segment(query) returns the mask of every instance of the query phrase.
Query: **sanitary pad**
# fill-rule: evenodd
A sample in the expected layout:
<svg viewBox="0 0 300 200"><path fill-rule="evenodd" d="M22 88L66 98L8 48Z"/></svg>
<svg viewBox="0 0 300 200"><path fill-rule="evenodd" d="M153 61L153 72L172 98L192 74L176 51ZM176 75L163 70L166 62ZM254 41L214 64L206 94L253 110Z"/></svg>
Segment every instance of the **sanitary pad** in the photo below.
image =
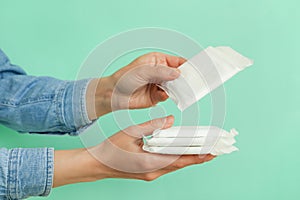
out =
<svg viewBox="0 0 300 200"><path fill-rule="evenodd" d="M219 155L229 153L238 150L234 145L236 141L234 137L237 135L237 131L233 129L229 132L226 131L217 127L211 126L177 126L166 129L159 129L154 131L152 135L144 137L144 143L143 150L153 153L182 155L185 154L206 154Z"/></svg>
<svg viewBox="0 0 300 200"><path fill-rule="evenodd" d="M198 54L183 64L178 68L181 72L181 76L175 80L162 83L160 86L169 96L177 105L181 112L199 100L207 94L222 84L233 76L247 67L253 64L253 61L243 56L229 47L219 46L221 47L209 47L202 51Z"/></svg>

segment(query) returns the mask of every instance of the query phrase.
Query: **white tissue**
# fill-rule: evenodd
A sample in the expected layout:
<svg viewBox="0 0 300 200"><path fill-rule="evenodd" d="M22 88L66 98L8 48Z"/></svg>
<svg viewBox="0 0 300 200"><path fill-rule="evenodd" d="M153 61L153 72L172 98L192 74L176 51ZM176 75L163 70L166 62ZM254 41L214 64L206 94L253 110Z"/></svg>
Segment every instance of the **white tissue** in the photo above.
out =
<svg viewBox="0 0 300 200"><path fill-rule="evenodd" d="M162 83L160 87L165 90L173 101L177 104L178 108L182 111L184 110L229 79L240 71L249 66L253 64L253 61L243 56L235 51L229 47L224 47L209 47L204 50L183 64L179 67L181 74L179 78L175 80Z"/></svg>
<svg viewBox="0 0 300 200"><path fill-rule="evenodd" d="M151 136L144 137L144 143L143 148L144 150L152 153L169 154L183 155L184 154L208 154L219 155L232 152L238 150L233 144L236 142L234 138L237 134L237 130L233 129L229 132L214 126L180 126L176 127L172 127L168 129L159 130L155 130Z"/></svg>

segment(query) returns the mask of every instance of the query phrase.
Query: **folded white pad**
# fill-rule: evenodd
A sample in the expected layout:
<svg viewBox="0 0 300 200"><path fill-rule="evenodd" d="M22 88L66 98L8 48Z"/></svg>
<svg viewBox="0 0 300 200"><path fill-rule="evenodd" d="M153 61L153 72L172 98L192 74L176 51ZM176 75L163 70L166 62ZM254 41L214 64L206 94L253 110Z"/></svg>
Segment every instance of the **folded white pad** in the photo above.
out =
<svg viewBox="0 0 300 200"><path fill-rule="evenodd" d="M229 132L214 126L178 126L176 127L172 127L168 129L159 129L154 131L152 135L144 137L144 143L143 148L144 150L152 153L167 154L174 154L178 155L189 154L206 154L219 155L232 152L238 150L233 144L236 142L234 137L238 134L234 128Z"/></svg>
<svg viewBox="0 0 300 200"><path fill-rule="evenodd" d="M175 80L162 83L160 86L169 96L177 105L180 110L183 111L194 103L219 86L243 69L253 64L253 61L243 56L235 51L229 47L222 47L209 47L199 53L180 66L181 76Z"/></svg>

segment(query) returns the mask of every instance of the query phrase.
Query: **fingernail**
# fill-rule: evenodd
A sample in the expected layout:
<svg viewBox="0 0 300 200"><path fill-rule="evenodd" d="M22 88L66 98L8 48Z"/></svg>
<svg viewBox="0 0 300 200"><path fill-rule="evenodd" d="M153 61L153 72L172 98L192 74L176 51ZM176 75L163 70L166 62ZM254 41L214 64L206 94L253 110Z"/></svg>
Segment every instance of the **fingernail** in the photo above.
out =
<svg viewBox="0 0 300 200"><path fill-rule="evenodd" d="M206 155L202 155L201 153L198 157L200 158L198 159L203 159L207 156Z"/></svg>

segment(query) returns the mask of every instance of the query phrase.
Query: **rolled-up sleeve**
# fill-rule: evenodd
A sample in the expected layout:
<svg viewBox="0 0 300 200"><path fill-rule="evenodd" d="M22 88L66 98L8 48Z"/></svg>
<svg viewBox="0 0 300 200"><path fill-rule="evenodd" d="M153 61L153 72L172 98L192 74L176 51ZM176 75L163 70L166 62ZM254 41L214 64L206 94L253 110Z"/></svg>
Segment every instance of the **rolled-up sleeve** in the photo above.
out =
<svg viewBox="0 0 300 200"><path fill-rule="evenodd" d="M0 148L0 199L23 199L32 196L46 196L50 193L52 186L53 180L54 152L53 148L37 148L31 149L17 148L9 150L5 148Z"/></svg>
<svg viewBox="0 0 300 200"><path fill-rule="evenodd" d="M88 85L91 79L87 79L75 81L66 81L48 77L38 77L26 75L26 73L18 66L11 64L9 60L4 53L0 49L0 123L4 125L20 132L55 134L63 134L67 133L71 135L77 135L88 127L92 122L88 117L85 98Z"/></svg>

